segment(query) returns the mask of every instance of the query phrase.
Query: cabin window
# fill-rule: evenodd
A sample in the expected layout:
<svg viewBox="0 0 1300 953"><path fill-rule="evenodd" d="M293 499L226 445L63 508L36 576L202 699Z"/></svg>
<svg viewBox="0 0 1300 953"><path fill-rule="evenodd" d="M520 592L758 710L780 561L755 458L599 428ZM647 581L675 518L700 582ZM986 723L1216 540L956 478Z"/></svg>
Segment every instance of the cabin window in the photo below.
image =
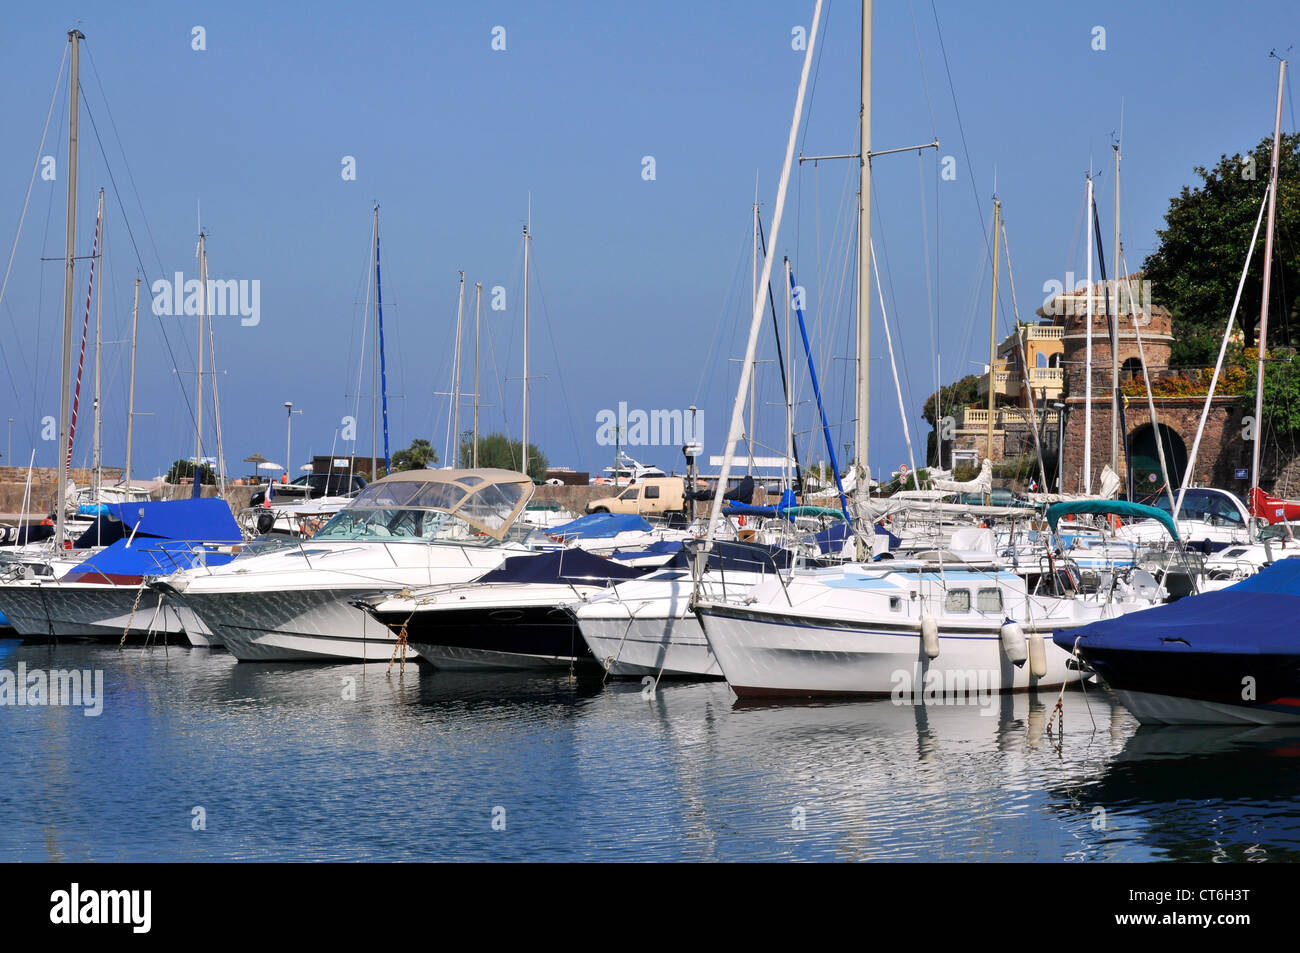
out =
<svg viewBox="0 0 1300 953"><path fill-rule="evenodd" d="M660 487L652 485L646 487L645 499L658 499L660 496Z"/></svg>
<svg viewBox="0 0 1300 953"><path fill-rule="evenodd" d="M977 612L1001 612L1003 607L1002 594L1001 590L996 588L980 589L977 595Z"/></svg>
<svg viewBox="0 0 1300 953"><path fill-rule="evenodd" d="M966 589L955 589L948 591L945 602L945 611L952 613L957 613L968 612L970 609L970 591Z"/></svg>
<svg viewBox="0 0 1300 953"><path fill-rule="evenodd" d="M639 500L639 488L631 488L624 491L619 497L619 499L631 501Z"/></svg>
<svg viewBox="0 0 1300 953"><path fill-rule="evenodd" d="M891 596L889 602L891 612L901 612L902 608L902 601L901 597L895 596Z"/></svg>

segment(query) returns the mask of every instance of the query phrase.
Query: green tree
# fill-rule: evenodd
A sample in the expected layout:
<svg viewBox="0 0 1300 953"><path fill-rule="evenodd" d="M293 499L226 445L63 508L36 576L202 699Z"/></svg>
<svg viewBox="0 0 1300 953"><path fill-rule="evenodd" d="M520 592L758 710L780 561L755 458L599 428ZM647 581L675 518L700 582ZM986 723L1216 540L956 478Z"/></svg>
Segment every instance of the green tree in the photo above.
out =
<svg viewBox="0 0 1300 953"><path fill-rule="evenodd" d="M1277 436L1300 436L1300 358L1293 349L1277 349L1268 353L1265 363L1265 378L1263 399L1264 421ZM1253 415L1257 375L1256 352L1252 349L1246 353L1250 359L1243 399L1248 413Z"/></svg>
<svg viewBox="0 0 1300 953"><path fill-rule="evenodd" d="M398 451L391 456L391 472L414 469L423 468L432 463L438 463L438 457L430 441L423 439L415 439L408 448Z"/></svg>
<svg viewBox="0 0 1300 953"><path fill-rule="evenodd" d="M981 375L972 374L961 379L953 384L942 386L939 391L929 396L923 405L922 416L930 425L932 429L927 438L926 460L932 465L941 465L938 456L938 419L936 415L936 395L940 398L939 402L944 416L957 415L961 409L976 401Z"/></svg>
<svg viewBox="0 0 1300 953"><path fill-rule="evenodd" d="M174 461L168 471L165 479L167 483L176 484L180 483L182 479L190 479L194 477L196 465L192 460L179 459ZM216 475L209 464L204 463L200 469L200 480L203 485L216 485Z"/></svg>
<svg viewBox="0 0 1300 953"><path fill-rule="evenodd" d="M1170 202L1163 229L1157 230L1159 245L1143 264L1144 277L1152 282L1154 300L1170 310L1176 326L1170 364L1177 366L1213 365L1226 318L1229 314L1270 173L1272 141L1271 134L1246 154L1222 155L1214 169L1194 168L1201 181L1194 189L1186 186ZM1300 327L1294 298L1288 300L1289 289L1300 287L1300 168L1300 132L1282 136L1279 154L1279 182L1269 325L1269 345L1293 345L1300 341ZM1237 317L1247 347L1254 347L1262 297L1264 237L1262 228L1245 284Z"/></svg>
<svg viewBox="0 0 1300 953"><path fill-rule="evenodd" d="M494 433L479 438L479 466L483 468L496 468L519 471L521 464L521 440L513 440L501 433ZM528 475L538 482L544 481L549 464L546 456L530 441ZM473 458L473 445L471 439L461 443L460 457L463 465L469 466Z"/></svg>

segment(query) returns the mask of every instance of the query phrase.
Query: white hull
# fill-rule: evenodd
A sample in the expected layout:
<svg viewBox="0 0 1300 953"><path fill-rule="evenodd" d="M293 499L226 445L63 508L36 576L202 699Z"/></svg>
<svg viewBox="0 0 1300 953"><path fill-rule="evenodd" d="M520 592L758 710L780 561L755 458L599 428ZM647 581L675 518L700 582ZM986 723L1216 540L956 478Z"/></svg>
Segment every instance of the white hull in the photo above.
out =
<svg viewBox="0 0 1300 953"><path fill-rule="evenodd" d="M722 677L722 671L715 658L697 618L692 614L629 617L626 611L620 617L605 611L599 616L590 615L581 609L578 614L580 630L591 652L609 675L617 677L670 676Z"/></svg>
<svg viewBox="0 0 1300 953"><path fill-rule="evenodd" d="M1081 680L1081 673L1066 666L1071 656L1051 642L1051 630L1044 631L1047 670L1042 678L1033 678L1027 663L1015 668L1002 653L998 628L939 632L939 655L932 661L922 653L919 627L900 626L896 629L849 623L819 622L719 604L700 605L703 627L724 674L737 696L796 695L912 696L930 689L944 695L963 690L997 692L1045 689ZM1026 636L1034 631L1026 625Z"/></svg>
<svg viewBox="0 0 1300 953"><path fill-rule="evenodd" d="M121 639L124 633L178 636L184 634L182 619L165 601L160 605L156 595L135 585L108 585L96 583L66 583L55 580L40 582L25 581L0 587L0 608L14 629L22 636L50 636Z"/></svg>
<svg viewBox="0 0 1300 953"><path fill-rule="evenodd" d="M268 591L197 592L192 588L179 597L208 627L234 657L241 661L281 661L368 662L387 661L392 656L397 636L361 610L349 604L350 599L376 592L376 585L358 589L311 589Z"/></svg>

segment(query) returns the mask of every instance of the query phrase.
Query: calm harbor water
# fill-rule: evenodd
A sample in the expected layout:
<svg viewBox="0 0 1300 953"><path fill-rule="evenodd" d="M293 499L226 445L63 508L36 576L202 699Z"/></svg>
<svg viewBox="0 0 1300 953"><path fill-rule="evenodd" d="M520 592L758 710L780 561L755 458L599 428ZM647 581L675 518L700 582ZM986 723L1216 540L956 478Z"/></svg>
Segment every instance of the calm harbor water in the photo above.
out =
<svg viewBox="0 0 1300 953"><path fill-rule="evenodd" d="M1143 729L1100 690L1064 695L1064 733L1046 731L1056 695L995 697L989 707L897 705L884 701L807 705L739 705L723 683L663 683L654 698L643 698L640 683L571 683L565 675L443 674L415 664L387 675L384 666L241 665L221 651L0 643L0 670L100 669L104 675L103 713L89 718L77 707L0 707L0 861L287 860L884 860L985 861L1300 860L1300 729Z"/></svg>

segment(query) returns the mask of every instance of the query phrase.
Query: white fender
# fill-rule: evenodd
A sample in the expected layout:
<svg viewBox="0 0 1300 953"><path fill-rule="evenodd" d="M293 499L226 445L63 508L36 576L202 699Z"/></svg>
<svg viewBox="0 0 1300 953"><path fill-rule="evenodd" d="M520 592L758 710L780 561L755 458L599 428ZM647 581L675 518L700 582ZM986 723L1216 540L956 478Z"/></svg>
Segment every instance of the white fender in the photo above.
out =
<svg viewBox="0 0 1300 953"><path fill-rule="evenodd" d="M1025 638L1022 626L1018 623L1009 620L1000 628L1000 639L1002 651L1008 660L1017 667L1022 667L1027 657Z"/></svg>

